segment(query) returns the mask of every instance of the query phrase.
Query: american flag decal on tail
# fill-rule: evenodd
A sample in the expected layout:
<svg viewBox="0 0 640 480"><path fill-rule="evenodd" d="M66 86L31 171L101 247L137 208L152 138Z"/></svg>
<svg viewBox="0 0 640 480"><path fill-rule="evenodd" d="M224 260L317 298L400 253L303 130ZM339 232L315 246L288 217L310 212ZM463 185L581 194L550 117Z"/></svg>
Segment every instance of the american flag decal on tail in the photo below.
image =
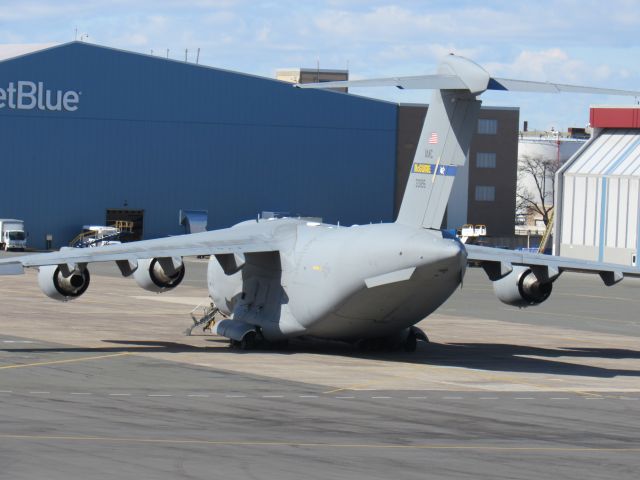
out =
<svg viewBox="0 0 640 480"><path fill-rule="evenodd" d="M438 136L437 132L432 132L429 138L428 143L431 144L437 144L438 142Z"/></svg>

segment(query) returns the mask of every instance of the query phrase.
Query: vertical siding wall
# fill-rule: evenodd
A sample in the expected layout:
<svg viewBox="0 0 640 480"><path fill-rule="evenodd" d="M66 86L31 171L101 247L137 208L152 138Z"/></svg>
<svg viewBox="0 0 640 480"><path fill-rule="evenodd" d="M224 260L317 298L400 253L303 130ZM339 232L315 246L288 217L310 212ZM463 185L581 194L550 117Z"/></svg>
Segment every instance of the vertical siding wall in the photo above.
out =
<svg viewBox="0 0 640 480"><path fill-rule="evenodd" d="M587 145L572 162L562 175L560 255L631 265L633 254L638 252L638 220L640 200L640 136L636 130L607 130Z"/></svg>
<svg viewBox="0 0 640 480"><path fill-rule="evenodd" d="M2 199L0 216L25 219L32 246L43 247L45 233L53 233L55 246L65 245L85 223L103 224L107 208L145 209L145 238L183 233L178 221L179 208L209 210L209 229L228 226L267 210L323 217L325 221L344 224L389 221L393 219L397 105L331 92L295 89L288 83L75 42L0 63L0 88L18 80L43 81L46 88L81 91L78 110L69 112L0 109L0 147L2 154Z"/></svg>

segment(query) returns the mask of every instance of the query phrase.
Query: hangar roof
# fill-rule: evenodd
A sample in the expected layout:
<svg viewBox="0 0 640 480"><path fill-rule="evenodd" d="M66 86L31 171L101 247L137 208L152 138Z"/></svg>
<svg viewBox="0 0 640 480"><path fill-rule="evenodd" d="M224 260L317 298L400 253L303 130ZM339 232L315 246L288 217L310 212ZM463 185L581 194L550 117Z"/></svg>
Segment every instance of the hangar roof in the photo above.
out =
<svg viewBox="0 0 640 480"><path fill-rule="evenodd" d="M633 176L640 175L640 129L604 129L602 133L586 145L577 158L573 159L571 165L565 170L565 174L579 174L617 176Z"/></svg>
<svg viewBox="0 0 640 480"><path fill-rule="evenodd" d="M189 68L201 69L202 71L217 72L223 75L228 74L237 76L238 80L245 79L249 81L253 79L274 84L284 84L287 88L291 88L290 82L264 76L204 65L178 59L169 58L159 55L135 52L76 40L60 44L49 43L37 44L0 44L0 64L45 54L77 48L90 49L106 54L121 55L142 60L151 60L166 64L170 64L176 67L183 66ZM397 105L397 103L365 96L349 94L351 98L379 104ZM344 94L344 93L331 90L315 90L315 94L327 95ZM164 74L160 74L162 79Z"/></svg>

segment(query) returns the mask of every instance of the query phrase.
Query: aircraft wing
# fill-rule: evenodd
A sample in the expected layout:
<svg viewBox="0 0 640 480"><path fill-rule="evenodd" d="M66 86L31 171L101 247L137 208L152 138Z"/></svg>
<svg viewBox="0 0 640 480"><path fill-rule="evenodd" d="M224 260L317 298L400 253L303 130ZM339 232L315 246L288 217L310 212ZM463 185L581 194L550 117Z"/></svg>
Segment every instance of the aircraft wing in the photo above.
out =
<svg viewBox="0 0 640 480"><path fill-rule="evenodd" d="M517 265L531 267L536 275L540 274L552 280L564 271L599 274L606 285L612 285L622 280L625 276L632 277L640 277L640 268L617 264L587 261L580 259L558 256L523 252L473 245L465 245L468 262L479 263L485 270L492 280L499 278L509 273L513 265Z"/></svg>
<svg viewBox="0 0 640 480"><path fill-rule="evenodd" d="M231 253L247 253L279 250L282 237L276 235L277 229L254 228L245 226L177 236L120 244L88 248L65 248L56 252L19 256L0 260L0 275L22 274L24 267L34 267L46 265L67 264L128 260L132 262L139 259L192 256Z"/></svg>

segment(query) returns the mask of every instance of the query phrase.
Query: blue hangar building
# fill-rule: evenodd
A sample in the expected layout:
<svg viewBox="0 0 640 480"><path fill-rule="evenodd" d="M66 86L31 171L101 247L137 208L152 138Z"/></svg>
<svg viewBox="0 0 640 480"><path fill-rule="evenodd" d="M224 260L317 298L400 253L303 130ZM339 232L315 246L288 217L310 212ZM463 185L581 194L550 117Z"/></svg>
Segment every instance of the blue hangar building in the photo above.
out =
<svg viewBox="0 0 640 480"><path fill-rule="evenodd" d="M390 103L338 92L294 88L286 82L79 42L72 42L0 61L0 218L24 219L31 248L67 246L85 225L111 225L120 220L133 222L135 238L154 238L185 233L185 227L179 223L179 211L207 211L209 229L224 228L267 211L322 218L326 222L346 225L395 220L428 106ZM483 108L464 174L457 176L445 226L452 228L467 223L485 223L492 235L513 235L517 152L518 108Z"/></svg>
<svg viewBox="0 0 640 480"><path fill-rule="evenodd" d="M106 224L118 219L133 219L141 239L185 233L177 218L180 209L207 210L209 229L227 227L237 222L255 217L263 210L322 217L326 221L347 224L393 220L394 205L397 108L395 104L331 92L296 89L285 82L78 42L74 42L0 61L0 148L2 152L0 218L23 218L32 248L44 248L46 235L53 236L53 247L65 246L86 224Z"/></svg>

